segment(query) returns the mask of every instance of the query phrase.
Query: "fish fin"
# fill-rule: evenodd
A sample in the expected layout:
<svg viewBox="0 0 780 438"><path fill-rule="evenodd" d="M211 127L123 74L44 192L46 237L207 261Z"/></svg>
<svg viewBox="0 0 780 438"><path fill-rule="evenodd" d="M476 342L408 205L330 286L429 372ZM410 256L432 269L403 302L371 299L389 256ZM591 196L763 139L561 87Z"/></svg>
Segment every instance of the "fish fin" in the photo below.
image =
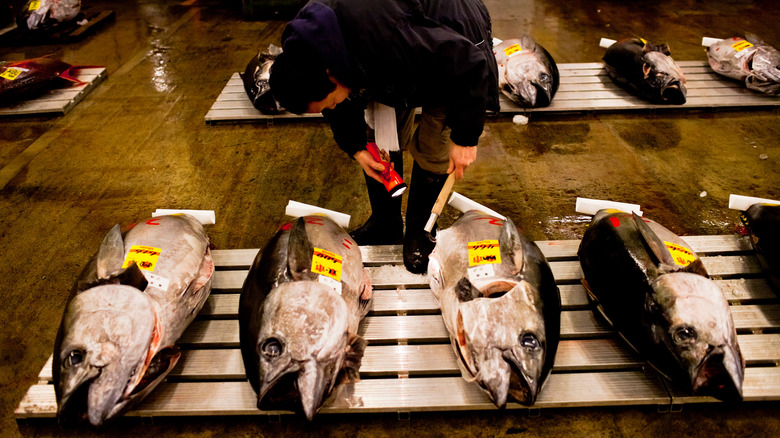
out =
<svg viewBox="0 0 780 438"><path fill-rule="evenodd" d="M135 262L132 263L125 269L109 278L109 282L118 283L122 285L126 285L134 287L141 291L145 290L148 284L148 281L141 270Z"/></svg>
<svg viewBox="0 0 780 438"><path fill-rule="evenodd" d="M305 218L299 217L294 223L290 231L288 242L288 272L294 281L316 279L316 275L311 272L313 252L313 246L307 235L305 227Z"/></svg>
<svg viewBox="0 0 780 438"><path fill-rule="evenodd" d="M510 260L513 263L514 267L512 271L515 274L519 274L523 268L524 253L523 252L521 239L517 228L511 219L507 217L505 221L504 228L499 237L499 248L506 251L502 255L502 262L505 263Z"/></svg>
<svg viewBox="0 0 780 438"><path fill-rule="evenodd" d="M522 44L522 48L525 52L525 50L532 51L536 46L536 44L532 37L526 34L523 34L520 39Z"/></svg>
<svg viewBox="0 0 780 438"><path fill-rule="evenodd" d="M113 274L121 270L124 262L124 241L118 224L115 224L106 235L103 240L97 254L97 278L108 278Z"/></svg>
<svg viewBox="0 0 780 438"><path fill-rule="evenodd" d="M368 271L363 268L363 280L360 285L358 300L359 298L359 315L366 315L371 309L373 302L373 291Z"/></svg>
<svg viewBox="0 0 780 438"><path fill-rule="evenodd" d="M367 342L362 336L355 334L350 334L346 348L342 371L340 379L340 383L352 383L360 380L359 375L359 371Z"/></svg>
<svg viewBox="0 0 780 438"><path fill-rule="evenodd" d="M462 277L455 287L455 291L456 295L460 302L467 302L482 296L480 291L469 281L467 277Z"/></svg>
<svg viewBox="0 0 780 438"><path fill-rule="evenodd" d="M634 222L643 240L653 256L659 268L666 271L678 271L682 268L675 263L674 259L671 254L666 248L662 240L655 234L647 223L640 217L636 213L632 212Z"/></svg>
<svg viewBox="0 0 780 438"><path fill-rule="evenodd" d="M752 33L748 32L745 32L745 40L755 45L766 45L766 43L760 38L756 35Z"/></svg>

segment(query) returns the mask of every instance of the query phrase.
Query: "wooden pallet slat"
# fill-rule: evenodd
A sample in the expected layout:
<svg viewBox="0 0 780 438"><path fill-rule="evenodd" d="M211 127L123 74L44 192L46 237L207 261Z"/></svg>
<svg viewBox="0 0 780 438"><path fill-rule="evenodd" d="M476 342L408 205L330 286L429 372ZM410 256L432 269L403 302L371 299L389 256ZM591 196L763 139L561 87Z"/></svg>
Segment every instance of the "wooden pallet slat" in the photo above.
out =
<svg viewBox="0 0 780 438"><path fill-rule="evenodd" d="M75 77L86 84L77 85L50 90L34 99L30 100L21 101L9 107L0 107L0 118L5 117L31 115L65 115L100 83L107 77L106 68L79 69Z"/></svg>

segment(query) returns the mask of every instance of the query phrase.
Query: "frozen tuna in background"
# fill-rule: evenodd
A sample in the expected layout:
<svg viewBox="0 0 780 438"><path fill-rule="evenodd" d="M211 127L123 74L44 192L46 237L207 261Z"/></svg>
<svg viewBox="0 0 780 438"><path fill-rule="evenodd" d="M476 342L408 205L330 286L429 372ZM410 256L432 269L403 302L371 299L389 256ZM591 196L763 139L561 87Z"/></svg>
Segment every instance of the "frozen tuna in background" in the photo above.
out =
<svg viewBox="0 0 780 438"><path fill-rule="evenodd" d="M278 114L284 111L272 95L269 82L271 66L276 58L283 50L277 46L271 44L266 50L260 52L250 60L244 72L240 74L246 92L254 107L264 114Z"/></svg>
<svg viewBox="0 0 780 438"><path fill-rule="evenodd" d="M724 76L744 82L747 88L768 94L780 94L780 52L754 35L749 33L744 37L734 37L716 42L707 48L708 62L714 71Z"/></svg>
<svg viewBox="0 0 780 438"><path fill-rule="evenodd" d="M27 0L22 6L17 16L17 24L19 28L31 31L42 31L55 30L62 25L71 21L77 18L81 10L81 0Z"/></svg>
<svg viewBox="0 0 780 438"><path fill-rule="evenodd" d="M44 91L62 84L73 83L79 84L83 83L74 77L75 71L79 68L50 57L40 57L26 60L9 62L0 64L0 105L5 106L24 100L34 98Z"/></svg>
<svg viewBox="0 0 780 438"><path fill-rule="evenodd" d="M776 292L780 295L780 205L758 203L752 205L741 214L741 219L749 232L751 244L755 251L758 261Z"/></svg>
<svg viewBox="0 0 780 438"><path fill-rule="evenodd" d="M506 96L519 105L527 107L544 107L549 106L559 86L560 80L557 66L551 55L528 35L524 35L519 39L512 39L506 40L494 46L494 52L498 66L499 88Z"/></svg>

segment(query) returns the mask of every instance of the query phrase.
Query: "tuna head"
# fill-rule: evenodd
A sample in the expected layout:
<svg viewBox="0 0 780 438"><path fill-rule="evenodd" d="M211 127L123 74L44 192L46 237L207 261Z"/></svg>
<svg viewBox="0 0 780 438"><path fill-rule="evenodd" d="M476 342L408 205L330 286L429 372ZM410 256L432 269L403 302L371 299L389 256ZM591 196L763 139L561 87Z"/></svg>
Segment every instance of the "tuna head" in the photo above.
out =
<svg viewBox="0 0 780 438"><path fill-rule="evenodd" d="M80 293L71 300L64 314L54 353L53 370L58 407L57 416L61 423L74 423L88 419L92 425L99 426L105 421L120 414L134 398L130 395L142 376L146 366L157 323L153 304L146 294L133 287L124 285L100 285Z"/></svg>
<svg viewBox="0 0 780 438"><path fill-rule="evenodd" d="M362 353L362 338L348 333L348 308L339 294L325 284L314 281L296 281L281 284L271 292L264 302L261 310L262 320L256 348L259 362L259 372L258 407L274 406L299 399L306 417L311 420L334 387L343 365L350 362L349 355L357 349Z"/></svg>
<svg viewBox="0 0 780 438"><path fill-rule="evenodd" d="M557 78L558 72L554 62L545 49L538 45L529 36L523 36L519 42L508 48L517 47L521 49L501 58L505 66L503 70L503 78L499 81L505 94L516 103L523 106L538 107L548 106L557 90Z"/></svg>
<svg viewBox="0 0 780 438"><path fill-rule="evenodd" d="M456 322L457 329L456 350L460 357L465 379L476 381L486 390L494 403L501 408L505 405L509 396L520 403L527 405L533 404L541 387L546 348L546 338L544 321L538 300L539 294L529 283L522 281L513 285L505 280L478 290L464 277L456 287L460 302Z"/></svg>
<svg viewBox="0 0 780 438"><path fill-rule="evenodd" d="M694 394L709 395L725 400L741 399L745 363L738 346L736 332L727 301L718 286L708 278L694 274L682 272L663 275L653 283L653 296L648 299L651 332L655 343L668 351L687 374Z"/></svg>
<svg viewBox="0 0 780 438"><path fill-rule="evenodd" d="M666 45L658 46L653 46L646 44L643 50L642 57L642 61L643 85L654 98L662 103L677 104L684 104L686 101L686 95L687 91L685 78L680 68L669 55L669 50Z"/></svg>

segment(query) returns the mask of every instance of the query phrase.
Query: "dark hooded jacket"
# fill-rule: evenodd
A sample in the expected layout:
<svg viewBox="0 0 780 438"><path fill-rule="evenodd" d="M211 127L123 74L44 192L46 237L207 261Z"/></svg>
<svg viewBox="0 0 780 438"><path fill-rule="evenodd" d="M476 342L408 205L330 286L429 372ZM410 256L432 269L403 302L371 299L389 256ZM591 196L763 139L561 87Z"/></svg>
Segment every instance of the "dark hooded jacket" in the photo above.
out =
<svg viewBox="0 0 780 438"><path fill-rule="evenodd" d="M452 129L451 140L460 146L475 146L482 131L486 110L499 111L497 68L493 52L490 17L481 0L317 0L309 2L285 28L282 38L283 49L304 42L315 52L337 80L353 90L353 96L332 110L324 110L323 114L330 123L335 139L341 148L350 155L366 147L366 127L363 112L367 98L395 108L437 106L446 108L446 124Z"/></svg>

